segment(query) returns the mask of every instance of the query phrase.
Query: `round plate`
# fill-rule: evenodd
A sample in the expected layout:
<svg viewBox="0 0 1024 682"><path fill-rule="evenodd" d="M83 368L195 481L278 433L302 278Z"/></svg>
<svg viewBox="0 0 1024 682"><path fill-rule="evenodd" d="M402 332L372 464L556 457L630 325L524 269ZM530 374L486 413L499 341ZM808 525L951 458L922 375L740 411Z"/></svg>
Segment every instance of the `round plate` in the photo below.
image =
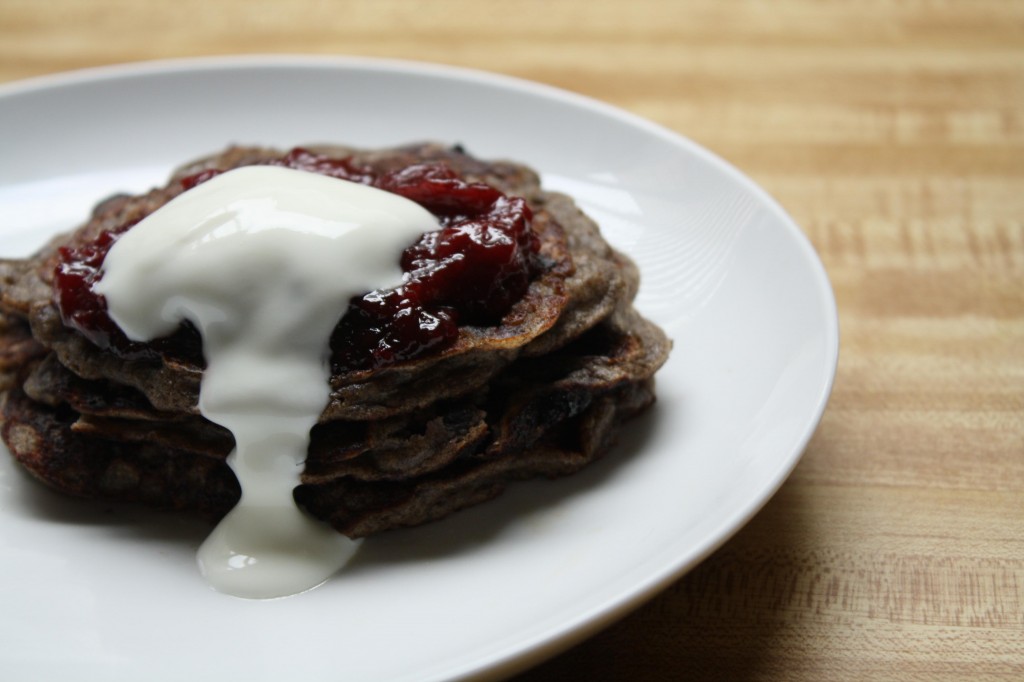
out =
<svg viewBox="0 0 1024 682"><path fill-rule="evenodd" d="M174 165L235 143L283 146L326 141L371 147L427 140L462 143L475 156L513 158L540 170L546 187L568 193L599 223L609 240L636 259L644 276L637 306L675 339L673 355L658 376L658 404L628 428L611 454L573 478L516 484L500 499L427 526L365 541L354 562L321 588L280 601L245 601L213 592L200 578L193 555L208 528L192 520L62 498L34 483L6 456L0 458L0 668L11 679L178 680L226 675L251 682L262 680L442 680L502 677L557 652L641 603L719 546L760 508L792 470L821 416L832 384L839 347L835 302L824 270L802 232L762 190L717 157L672 132L599 102L537 84L449 67L357 59L255 57L154 63L92 70L0 86L0 128L4 133L0 188L0 257L26 256L51 234L82 222L92 204L115 191L138 191L161 183Z"/></svg>

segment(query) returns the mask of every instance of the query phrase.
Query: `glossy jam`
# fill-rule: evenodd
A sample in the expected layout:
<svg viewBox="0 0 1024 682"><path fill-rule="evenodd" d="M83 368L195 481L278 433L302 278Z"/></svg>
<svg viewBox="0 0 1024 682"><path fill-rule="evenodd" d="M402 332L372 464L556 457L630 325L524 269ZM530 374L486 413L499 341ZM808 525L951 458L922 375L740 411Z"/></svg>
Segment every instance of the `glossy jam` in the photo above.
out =
<svg viewBox="0 0 1024 682"><path fill-rule="evenodd" d="M442 225L440 231L428 233L405 250L400 261L405 276L401 286L356 297L331 337L332 369L337 372L375 368L442 350L455 342L460 325L494 325L525 292L537 269L538 242L531 228L532 214L524 199L507 196L486 184L466 181L441 163L424 163L380 173L345 158L333 158L297 149L267 163L369 185L410 199L430 211ZM76 248L62 248L55 274L56 301L66 324L79 330L95 344L127 357L163 353L202 362L199 337L187 323L167 337L144 344L128 340L107 316L105 301L92 288L109 247L133 224L126 223L100 235L95 241ZM210 169L182 179L181 190L188 191L221 173Z"/></svg>

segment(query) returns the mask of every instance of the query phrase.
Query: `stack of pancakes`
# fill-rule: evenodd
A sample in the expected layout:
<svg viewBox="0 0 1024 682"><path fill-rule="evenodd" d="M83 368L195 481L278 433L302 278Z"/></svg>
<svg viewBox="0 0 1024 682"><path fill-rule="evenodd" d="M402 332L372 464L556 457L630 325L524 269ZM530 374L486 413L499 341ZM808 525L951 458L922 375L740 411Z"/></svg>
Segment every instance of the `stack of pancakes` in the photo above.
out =
<svg viewBox="0 0 1024 682"><path fill-rule="evenodd" d="M498 495L510 481L575 472L610 448L620 423L653 403L653 375L667 357L671 344L660 330L632 308L639 277L634 264L603 241L596 225L565 196L544 191L535 172L515 163L478 161L457 148L422 145L375 151L313 146L311 150L383 171L424 162L444 163L466 181L483 182L529 203L544 265L523 296L496 325L460 327L456 344L433 354L373 369L334 371L330 401L312 432L309 454L296 500L311 513L352 538L427 522ZM241 494L226 459L234 444L230 432L200 416L197 405L202 364L163 352L127 359L97 346L63 322L54 300L53 282L59 247L90 243L99 233L145 216L182 191L181 179L212 168L223 170L280 158L279 150L236 147L180 168L166 187L138 196L116 196L100 204L84 226L55 240L30 259L0 261L0 376L2 435L14 457L43 482L70 494L201 512L215 519L228 512Z"/></svg>

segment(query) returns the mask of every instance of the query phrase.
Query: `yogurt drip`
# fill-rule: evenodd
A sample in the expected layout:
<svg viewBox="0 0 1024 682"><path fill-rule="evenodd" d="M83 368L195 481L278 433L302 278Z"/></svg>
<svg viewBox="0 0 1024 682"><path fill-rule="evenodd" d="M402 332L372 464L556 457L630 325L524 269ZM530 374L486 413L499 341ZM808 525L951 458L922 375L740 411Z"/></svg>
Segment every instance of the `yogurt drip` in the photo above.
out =
<svg viewBox="0 0 1024 682"><path fill-rule="evenodd" d="M112 247L103 264L103 277L93 288L106 299L110 316L132 341L148 341L171 333L186 319L201 332L207 366L201 381L198 409L206 418L231 430L236 446L227 460L241 483L242 498L200 547L197 558L203 575L218 590L241 597L270 598L295 594L322 583L348 560L357 544L300 511L292 499L307 455L310 432L329 400L329 338L352 297L374 290L401 284L400 253L425 232L440 229L436 218L415 202L372 187L288 168L253 166L225 172L180 195L127 231Z"/></svg>

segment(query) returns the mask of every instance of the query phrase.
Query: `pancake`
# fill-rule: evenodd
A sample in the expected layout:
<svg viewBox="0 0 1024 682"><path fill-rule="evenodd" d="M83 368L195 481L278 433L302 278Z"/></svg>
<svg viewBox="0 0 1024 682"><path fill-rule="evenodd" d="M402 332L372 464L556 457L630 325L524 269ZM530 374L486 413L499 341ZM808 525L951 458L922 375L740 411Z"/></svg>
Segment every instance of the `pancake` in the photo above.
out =
<svg viewBox="0 0 1024 682"><path fill-rule="evenodd" d="M439 354L370 371L340 372L331 377L332 395L324 419L376 419L422 406L481 385L519 354L536 355L558 347L610 314L620 302L634 296L639 279L634 265L602 240L596 225L563 196L541 191L536 174L521 166L505 163L487 165L461 153L432 144L381 152L361 152L334 147L335 154L380 171L424 161L443 163L468 181L486 181L507 194L525 197L534 213L533 231L540 236L540 254L550 262L545 272L531 282L526 293L496 326L462 326L457 343ZM280 159L283 153L254 148L233 148L218 156L188 165L175 173L169 185L137 197L114 197L100 204L88 223L63 239L55 240L31 260L0 263L0 305L29 319L34 337L57 354L61 363L84 378L107 378L139 389L160 410L195 413L202 368L198 363L167 355L133 362L104 351L65 324L53 300L53 275L60 247L74 247L92 241L102 232L139 219L181 193L180 179L214 167L222 170Z"/></svg>
<svg viewBox="0 0 1024 682"><path fill-rule="evenodd" d="M512 481L572 474L610 449L620 424L654 402L653 377L672 347L664 333L632 308L640 277L633 262L607 245L598 228L568 197L542 190L537 173L517 163L480 161L458 149L429 144L382 150L358 150L334 146L309 147L309 152L380 173L421 163L441 164L466 182L485 183L508 195L524 198L532 212L539 264L523 294L497 321L460 325L455 342L438 351L376 367L333 369L331 397L311 435L309 456L295 500L311 513L352 538L424 523L496 496ZM184 191L182 180L210 171L278 161L284 153L259 147L235 147L180 167L165 186L137 196L115 196L99 204L82 228L54 240L30 259L0 261L0 382L4 439L14 457L42 482L73 496L134 502L220 518L238 501L239 486L225 460L234 445L231 433L199 415L197 404L202 358L156 345L140 357L126 357L101 346L66 323L55 301L54 276L61 250L91 243L104 231L135 222Z"/></svg>
<svg viewBox="0 0 1024 682"><path fill-rule="evenodd" d="M297 502L350 537L360 537L397 527L418 525L495 496L511 481L571 474L603 454L611 444L618 425L654 402L652 376L669 345L657 328L632 314L614 315L559 352L537 358L523 358L509 366L484 391L400 417L374 421L331 421L315 426L302 485L295 491ZM166 418L122 409L117 417L78 412L67 402L34 400L20 387L9 392L3 404L3 436L15 458L40 479L66 493L79 496L141 503L165 508L194 511L217 519L237 502L239 491L225 459L233 444L226 430L190 416Z"/></svg>

